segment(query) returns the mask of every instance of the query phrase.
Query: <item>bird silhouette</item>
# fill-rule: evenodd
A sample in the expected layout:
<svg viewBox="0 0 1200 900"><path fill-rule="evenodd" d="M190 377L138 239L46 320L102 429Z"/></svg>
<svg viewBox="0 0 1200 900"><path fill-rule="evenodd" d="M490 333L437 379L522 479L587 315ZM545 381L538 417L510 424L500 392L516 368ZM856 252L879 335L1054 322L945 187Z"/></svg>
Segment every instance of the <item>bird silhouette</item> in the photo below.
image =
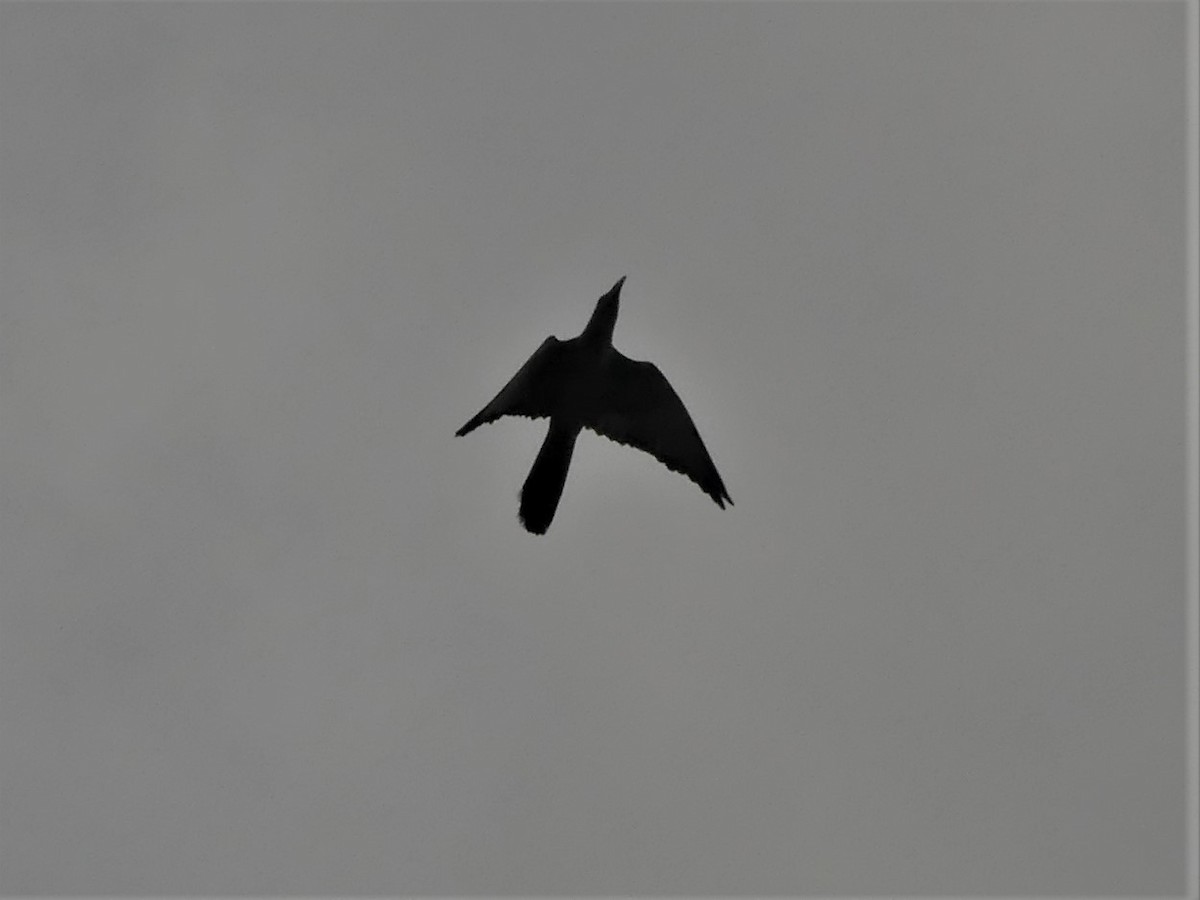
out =
<svg viewBox="0 0 1200 900"><path fill-rule="evenodd" d="M547 435L520 493L519 520L529 532L544 535L554 517L563 489L576 440L584 427L612 440L645 451L673 470L690 478L722 508L732 501L688 412L668 381L653 363L628 359L612 346L612 336L619 309L619 297L625 276L600 298L582 334L567 340L548 337L493 400L455 433L460 437L507 414L550 419Z"/></svg>

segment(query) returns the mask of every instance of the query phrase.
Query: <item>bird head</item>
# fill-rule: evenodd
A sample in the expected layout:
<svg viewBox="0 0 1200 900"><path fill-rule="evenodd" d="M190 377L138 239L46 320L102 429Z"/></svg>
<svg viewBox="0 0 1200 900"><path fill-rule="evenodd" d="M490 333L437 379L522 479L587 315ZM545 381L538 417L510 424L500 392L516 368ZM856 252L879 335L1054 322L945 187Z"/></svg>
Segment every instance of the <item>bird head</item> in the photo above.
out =
<svg viewBox="0 0 1200 900"><path fill-rule="evenodd" d="M594 311L584 331L584 335L594 342L611 345L613 331L619 310L619 294L627 276L622 276L609 291L598 300Z"/></svg>

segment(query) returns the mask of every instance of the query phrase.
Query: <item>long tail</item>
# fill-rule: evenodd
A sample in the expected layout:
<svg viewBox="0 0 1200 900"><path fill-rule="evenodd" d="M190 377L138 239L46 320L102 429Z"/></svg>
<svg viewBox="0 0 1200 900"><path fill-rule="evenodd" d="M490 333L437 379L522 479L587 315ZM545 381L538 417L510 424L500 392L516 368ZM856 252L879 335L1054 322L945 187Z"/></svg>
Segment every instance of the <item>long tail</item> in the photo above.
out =
<svg viewBox="0 0 1200 900"><path fill-rule="evenodd" d="M547 435L521 491L519 518L523 526L532 533L544 534L553 520L564 486L574 446L580 430L579 426L563 424L552 418Z"/></svg>

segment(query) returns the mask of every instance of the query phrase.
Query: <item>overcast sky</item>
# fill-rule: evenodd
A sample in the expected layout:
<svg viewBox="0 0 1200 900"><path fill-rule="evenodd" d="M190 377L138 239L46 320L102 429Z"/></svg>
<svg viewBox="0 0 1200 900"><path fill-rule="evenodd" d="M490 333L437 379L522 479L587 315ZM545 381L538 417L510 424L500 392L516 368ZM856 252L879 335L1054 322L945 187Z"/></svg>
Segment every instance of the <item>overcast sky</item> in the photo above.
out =
<svg viewBox="0 0 1200 900"><path fill-rule="evenodd" d="M0 4L0 479L0 892L35 894L1182 894L1185 875L1185 5L1181 3L587 3L89 4ZM548 334L576 335L600 294L628 274L614 343L629 356L655 361L685 400L737 506L724 510L650 457L584 433L551 531L535 538L517 523L517 497L546 425L516 418L453 437Z"/></svg>

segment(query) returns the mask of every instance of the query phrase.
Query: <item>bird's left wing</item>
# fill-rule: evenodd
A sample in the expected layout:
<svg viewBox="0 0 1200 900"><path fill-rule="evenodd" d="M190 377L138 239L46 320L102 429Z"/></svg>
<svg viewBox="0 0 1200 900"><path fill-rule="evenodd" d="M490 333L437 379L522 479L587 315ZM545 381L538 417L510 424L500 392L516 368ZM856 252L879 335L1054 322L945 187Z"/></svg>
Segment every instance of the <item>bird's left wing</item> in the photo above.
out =
<svg viewBox="0 0 1200 900"><path fill-rule="evenodd" d="M504 415L517 415L535 418L551 415L555 386L565 343L550 335L492 401L456 432L456 436L463 436L483 424L489 423Z"/></svg>
<svg viewBox="0 0 1200 900"><path fill-rule="evenodd" d="M690 478L721 507L732 501L698 432L683 403L660 370L652 363L632 360L613 350L606 376L604 401L585 424L598 434L649 453L669 468Z"/></svg>

